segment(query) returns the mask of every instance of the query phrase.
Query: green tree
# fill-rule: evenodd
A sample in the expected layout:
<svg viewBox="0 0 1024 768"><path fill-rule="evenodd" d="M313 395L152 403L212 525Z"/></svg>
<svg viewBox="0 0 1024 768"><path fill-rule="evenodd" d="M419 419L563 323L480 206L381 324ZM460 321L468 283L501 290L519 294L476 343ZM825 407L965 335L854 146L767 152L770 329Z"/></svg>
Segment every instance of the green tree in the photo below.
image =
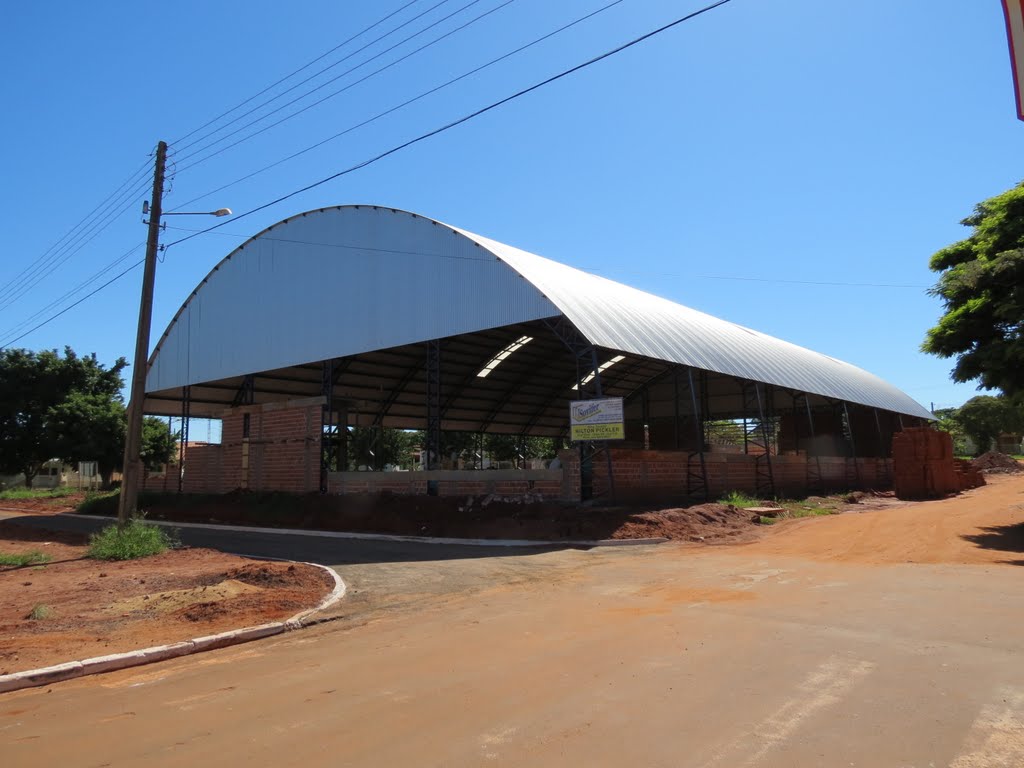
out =
<svg viewBox="0 0 1024 768"><path fill-rule="evenodd" d="M96 458L82 454L91 448L89 444L72 445L92 433L107 430L112 440L117 438L109 433L113 413L119 406L123 410L119 392L123 384L120 373L127 364L123 357L107 370L94 356L79 357L69 348L65 348L63 358L54 350L45 350L38 353L22 349L0 350L0 472L12 474L23 473L30 488L43 463L51 459ZM89 423L92 416L99 420L96 424Z"/></svg>
<svg viewBox="0 0 1024 768"><path fill-rule="evenodd" d="M1024 427L1024 409L1012 402L1009 398L981 395L970 399L958 410L957 420L961 425L965 434L973 440L978 454L983 453L991 448L994 440L1003 432L1016 432Z"/></svg>
<svg viewBox="0 0 1024 768"><path fill-rule="evenodd" d="M514 435L488 433L485 437L484 446L488 455L495 461L509 461L518 462L520 458L520 448L525 449L522 454L523 459L545 458L553 458L557 452L554 439L541 437L527 436L520 445L520 436Z"/></svg>
<svg viewBox="0 0 1024 768"><path fill-rule="evenodd" d="M356 470L360 465L372 468L382 468L387 464L395 465L407 468L411 465L411 451L413 447L413 433L398 429L370 427L351 427L348 436L348 455L351 468Z"/></svg>
<svg viewBox="0 0 1024 768"><path fill-rule="evenodd" d="M49 414L49 428L54 437L54 456L69 464L79 461L97 461L102 487L109 487L112 473L121 467L126 429L125 407L120 398L107 395L71 392L62 403L51 407Z"/></svg>
<svg viewBox="0 0 1024 768"><path fill-rule="evenodd" d="M977 205L973 214L961 222L974 229L968 238L942 249L931 257L930 268L941 275L930 293L942 299L945 311L936 326L929 330L922 346L923 351L945 358L957 358L950 377L957 382L978 381L983 389L998 389L1010 396L1024 395L1024 185L1023 181L1012 189Z"/></svg>
<svg viewBox="0 0 1024 768"><path fill-rule="evenodd" d="M147 416L143 419L142 440L140 451L140 456L146 469L151 472L159 470L175 456L179 434L172 432L167 422L159 417ZM120 465L123 454L123 449L117 458Z"/></svg>
<svg viewBox="0 0 1024 768"><path fill-rule="evenodd" d="M950 434L953 442L955 455L963 455L967 453L966 441L967 435L959 418L959 408L952 407L938 409L933 412L937 420L936 426L941 430Z"/></svg>

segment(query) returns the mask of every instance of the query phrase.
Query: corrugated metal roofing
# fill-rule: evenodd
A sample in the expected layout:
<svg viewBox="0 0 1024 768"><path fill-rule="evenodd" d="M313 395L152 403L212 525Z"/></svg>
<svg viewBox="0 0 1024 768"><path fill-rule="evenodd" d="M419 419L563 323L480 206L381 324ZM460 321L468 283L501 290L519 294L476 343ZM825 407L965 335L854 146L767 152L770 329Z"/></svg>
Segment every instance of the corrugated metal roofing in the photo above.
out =
<svg viewBox="0 0 1024 768"><path fill-rule="evenodd" d="M592 344L607 348L928 419L931 414L899 389L855 366L633 288L475 234L406 212L363 206L342 206L294 216L257 235L223 260L200 285L172 321L152 356L147 391L151 392L523 322L564 314Z"/></svg>

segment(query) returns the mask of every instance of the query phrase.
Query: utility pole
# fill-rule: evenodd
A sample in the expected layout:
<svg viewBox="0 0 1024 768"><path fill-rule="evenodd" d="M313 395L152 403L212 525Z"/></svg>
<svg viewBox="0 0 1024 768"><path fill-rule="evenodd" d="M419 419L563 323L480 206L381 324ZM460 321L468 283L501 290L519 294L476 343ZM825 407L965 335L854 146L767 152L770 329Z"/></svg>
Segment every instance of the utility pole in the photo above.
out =
<svg viewBox="0 0 1024 768"><path fill-rule="evenodd" d="M118 525L123 528L137 508L138 491L142 470L140 455L142 438L143 406L147 374L151 319L160 225L167 144L161 140L157 145L151 206L142 287L130 398L127 413L127 427L118 515Z"/></svg>

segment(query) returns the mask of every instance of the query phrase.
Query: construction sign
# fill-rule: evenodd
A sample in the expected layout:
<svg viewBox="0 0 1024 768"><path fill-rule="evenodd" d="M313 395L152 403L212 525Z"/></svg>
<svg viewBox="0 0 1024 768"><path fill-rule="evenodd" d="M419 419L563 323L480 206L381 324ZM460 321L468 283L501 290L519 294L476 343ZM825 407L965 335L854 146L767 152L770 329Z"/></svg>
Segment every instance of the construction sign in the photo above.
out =
<svg viewBox="0 0 1024 768"><path fill-rule="evenodd" d="M1018 119L1024 120L1024 64L1024 0L1003 0L1003 6L1006 23Z"/></svg>
<svg viewBox="0 0 1024 768"><path fill-rule="evenodd" d="M623 398L611 398L570 401L570 440L575 441L590 441L621 440L625 438L623 407Z"/></svg>

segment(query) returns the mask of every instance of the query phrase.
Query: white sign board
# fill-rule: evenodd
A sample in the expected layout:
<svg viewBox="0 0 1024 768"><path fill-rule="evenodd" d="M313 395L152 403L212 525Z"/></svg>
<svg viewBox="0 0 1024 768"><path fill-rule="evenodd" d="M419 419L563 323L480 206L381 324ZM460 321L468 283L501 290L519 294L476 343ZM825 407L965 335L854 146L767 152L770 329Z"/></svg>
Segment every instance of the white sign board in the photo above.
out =
<svg viewBox="0 0 1024 768"><path fill-rule="evenodd" d="M570 401L570 439L574 441L621 440L625 438L623 408L623 397Z"/></svg>
<svg viewBox="0 0 1024 768"><path fill-rule="evenodd" d="M90 478L98 476L98 469L97 462L94 461L78 462L78 471L80 476Z"/></svg>

